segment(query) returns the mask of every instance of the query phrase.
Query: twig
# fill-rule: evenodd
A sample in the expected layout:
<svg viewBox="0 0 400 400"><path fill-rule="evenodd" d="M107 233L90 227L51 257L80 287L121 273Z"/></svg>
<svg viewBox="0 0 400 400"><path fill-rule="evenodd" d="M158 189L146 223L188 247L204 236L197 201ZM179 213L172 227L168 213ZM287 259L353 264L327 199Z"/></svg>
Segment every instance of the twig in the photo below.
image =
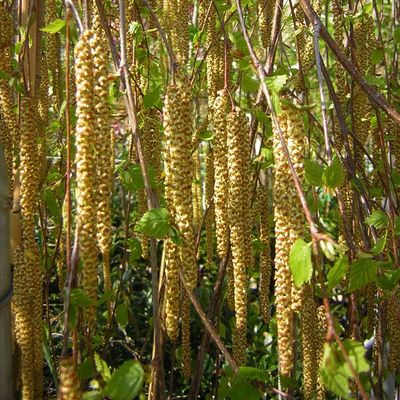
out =
<svg viewBox="0 0 400 400"><path fill-rule="evenodd" d="M239 371L238 365L224 345L220 338L218 333L213 325L207 317L193 292L189 289L185 280L182 270L180 268L179 272L180 278L186 292L190 300L199 316L212 339L225 358L232 368L235 374Z"/></svg>
<svg viewBox="0 0 400 400"><path fill-rule="evenodd" d="M72 11L74 15L74 17L78 25L79 31L82 33L84 31L84 27L79 15L79 14L75 6L71 0L65 0L65 4L67 12L68 15L68 10Z"/></svg>

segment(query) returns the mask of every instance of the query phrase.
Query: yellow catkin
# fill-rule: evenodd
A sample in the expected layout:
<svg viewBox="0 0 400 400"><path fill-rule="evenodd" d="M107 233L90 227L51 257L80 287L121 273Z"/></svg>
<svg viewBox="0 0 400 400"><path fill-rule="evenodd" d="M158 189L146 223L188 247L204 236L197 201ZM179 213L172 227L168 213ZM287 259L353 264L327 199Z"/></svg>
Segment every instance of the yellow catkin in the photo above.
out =
<svg viewBox="0 0 400 400"><path fill-rule="evenodd" d="M29 271L29 284L31 308L32 320L32 338L30 351L33 351L33 359L35 394L38 399L42 398L43 371L42 348L42 281L39 251L35 237L35 217L38 201L39 173L38 161L37 130L36 118L33 101L30 97L23 97L21 101L21 134L20 153L21 211L22 233L24 253L24 259L27 265Z"/></svg>
<svg viewBox="0 0 400 400"><path fill-rule="evenodd" d="M193 198L193 212L195 232L197 232L201 225L202 215L202 196L201 183L202 185L201 176L201 162L200 158L199 149L197 149L192 155L194 171L193 178L192 188Z"/></svg>
<svg viewBox="0 0 400 400"><path fill-rule="evenodd" d="M293 368L294 361L293 348L293 313L291 307L291 277L288 264L290 248L290 211L288 205L288 201L289 197L294 195L291 185L287 185L291 178L289 168L281 143L279 139L278 129L275 125L274 129L273 146L275 161L274 178L274 206L275 236L276 240L275 247L275 284L276 306L276 316L278 335L279 370L282 375L289 376ZM279 125L287 142L287 120L286 115L283 111L278 117Z"/></svg>
<svg viewBox="0 0 400 400"><path fill-rule="evenodd" d="M53 87L53 94L57 104L57 108L59 108L62 95L62 87L61 82L62 72L60 69L60 59L61 41L59 33L47 33L46 36L47 49L46 54L48 65L48 70L50 71L52 87ZM49 0L46 2L46 6L45 21L46 25L58 18L57 0Z"/></svg>
<svg viewBox="0 0 400 400"><path fill-rule="evenodd" d="M371 16L365 16L362 20L357 22L354 27L354 40L356 45L355 58L356 64L360 72L365 75L368 73L371 68L371 55L375 45L373 30L375 25L374 20ZM358 85L355 85L352 98L353 120L353 132L362 145L366 143L370 129L370 122L372 107L367 96ZM355 144L355 156L359 168L364 168L364 154L357 144Z"/></svg>
<svg viewBox="0 0 400 400"><path fill-rule="evenodd" d="M91 300L96 301L97 295L97 260L96 237L96 200L95 185L96 173L94 165L95 161L95 128L96 117L94 99L94 79L93 56L91 51L90 42L93 37L93 32L89 30L83 33L75 48L75 67L77 92L76 96L77 100L76 144L77 148L76 156L77 192L77 225L79 238L80 254L83 263L82 278L82 286ZM90 330L96 321L96 306L91 306L85 309L85 317Z"/></svg>
<svg viewBox="0 0 400 400"><path fill-rule="evenodd" d="M262 45L266 51L269 48L270 44L272 27L272 23L274 10L274 6L275 2L272 0L259 0L258 4L259 26L259 31Z"/></svg>
<svg viewBox="0 0 400 400"><path fill-rule="evenodd" d="M182 318L181 322L182 328L182 367L184 378L189 382L191 375L192 371L191 366L191 354L190 331L190 301L186 294L184 294L182 302Z"/></svg>
<svg viewBox="0 0 400 400"><path fill-rule="evenodd" d="M303 360L303 394L305 400L313 400L317 390L318 366L317 349L319 342L318 338L319 332L315 332L315 327L318 327L317 308L313 296L311 284L305 284L302 290L301 327L302 350Z"/></svg>
<svg viewBox="0 0 400 400"><path fill-rule="evenodd" d="M344 51L344 42L343 44L344 36L344 12L340 1L333 1L332 4L333 26L333 35L336 42L342 51ZM345 108L347 91L346 76L346 72L342 64L337 60L335 60L334 65L335 69L336 81L336 92L343 112L345 112ZM338 122L337 118L335 115L334 124L334 134L335 142L340 150L342 146L343 141Z"/></svg>
<svg viewBox="0 0 400 400"><path fill-rule="evenodd" d="M181 64L186 64L188 60L189 50L189 4L188 0L167 0L163 2L164 24L178 62Z"/></svg>
<svg viewBox="0 0 400 400"><path fill-rule="evenodd" d="M269 299L270 291L271 265L270 242L270 231L267 188L263 186L259 186L257 194L258 194L258 199L260 210L260 241L262 246L262 250L260 256L260 271L259 294L260 309L261 315L265 323L269 324L270 314Z"/></svg>
<svg viewBox="0 0 400 400"><path fill-rule="evenodd" d="M206 210L207 213L205 221L206 241L206 250L207 258L206 265L208 269L212 265L214 252L214 230L215 212L215 208L213 199L214 195L214 151L211 149L209 149L206 156L206 167L205 188Z"/></svg>
<svg viewBox="0 0 400 400"><path fill-rule="evenodd" d="M226 90L218 91L218 96L214 104L213 126L214 134L214 160L215 182L214 193L215 215L216 225L217 253L221 261L227 254L229 234L228 229L228 176L227 145L226 118L228 111L228 95Z"/></svg>
<svg viewBox="0 0 400 400"><path fill-rule="evenodd" d="M229 185L229 201L228 210L230 234L234 282L235 327L233 345L233 352L235 359L239 365L245 364L246 355L247 331L247 288L248 282L246 260L247 245L246 236L246 209L249 208L246 177L248 177L249 161L249 150L246 145L246 137L248 134L248 124L247 119L242 110L237 109L228 114L227 119L227 134Z"/></svg>
<svg viewBox="0 0 400 400"><path fill-rule="evenodd" d="M5 158L6 162L9 181L9 190L11 194L13 191L12 179L13 177L13 147L11 138L6 124L2 115L0 113L0 143L4 151Z"/></svg>
<svg viewBox="0 0 400 400"><path fill-rule="evenodd" d="M105 291L110 291L112 287L111 279L110 266L111 228L111 214L110 203L113 172L113 167L111 159L113 152L111 140L110 108L108 102L108 92L109 88L108 71L108 47L105 42L103 30L97 13L94 19L94 34L91 39L90 43L92 50L94 69L94 99L97 137L96 140L96 173L97 224L96 228L97 242L103 258L103 269L104 287ZM111 303L108 301L108 317L111 318Z"/></svg>
<svg viewBox="0 0 400 400"><path fill-rule="evenodd" d="M400 364L400 335L399 331L400 317L399 290L395 289L391 294L387 302L387 325L388 331L390 338L389 340L390 346L388 365L389 370L395 371L399 368Z"/></svg>
<svg viewBox="0 0 400 400"><path fill-rule="evenodd" d="M15 324L16 338L21 354L20 364L21 396L22 400L34 400L33 356L32 341L33 332L32 331L33 322L32 324L31 292L30 272L29 265L24 258L24 252L22 247L17 247L14 251L13 260L14 258L14 293L13 297L15 317Z"/></svg>
<svg viewBox="0 0 400 400"><path fill-rule="evenodd" d="M322 305L317 308L318 333L317 338L317 346L316 350L317 356L317 365L319 371L320 367L321 369L323 356L325 340L327 331L327 323L326 318L325 307ZM321 376L317 370L318 377L317 378L317 383L316 400L325 400L326 396L326 391Z"/></svg>
<svg viewBox="0 0 400 400"><path fill-rule="evenodd" d="M59 386L57 400L81 400L81 395L79 381L74 364L72 357L68 357L61 360L60 363L59 379L60 383Z"/></svg>

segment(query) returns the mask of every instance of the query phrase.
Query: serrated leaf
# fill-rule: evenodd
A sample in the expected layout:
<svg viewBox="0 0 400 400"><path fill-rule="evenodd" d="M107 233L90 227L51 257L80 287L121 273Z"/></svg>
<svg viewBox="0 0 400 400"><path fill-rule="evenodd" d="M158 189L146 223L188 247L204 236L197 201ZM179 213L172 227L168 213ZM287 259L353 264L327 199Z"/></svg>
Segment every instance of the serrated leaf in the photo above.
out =
<svg viewBox="0 0 400 400"><path fill-rule="evenodd" d="M376 282L378 287L383 290L387 290L390 291L394 289L397 285L400 279L400 270L396 270L390 274L379 276L377 277Z"/></svg>
<svg viewBox="0 0 400 400"><path fill-rule="evenodd" d="M49 23L49 24L42 28L40 28L41 31L53 34L57 33L62 29L64 28L66 23L65 20L61 19L55 19L55 20Z"/></svg>
<svg viewBox="0 0 400 400"><path fill-rule="evenodd" d="M94 373L93 364L91 359L89 358L88 358L82 362L78 367L77 371L79 379L82 380L87 380L93 377Z"/></svg>
<svg viewBox="0 0 400 400"><path fill-rule="evenodd" d="M129 360L122 364L112 375L104 391L105 394L109 396L114 400L124 400L133 399L140 394L144 380L144 370L138 361L134 360Z"/></svg>
<svg viewBox="0 0 400 400"><path fill-rule="evenodd" d="M323 177L324 170L323 166L322 166L316 162L311 160L305 160L304 164L305 170L305 179L311 184L315 186L321 186L323 185L323 181L322 177Z"/></svg>
<svg viewBox="0 0 400 400"><path fill-rule="evenodd" d="M171 227L169 219L169 213L167 209L163 208L154 208L145 213L137 224L135 228L136 231L143 233L151 237L162 239L166 237L170 231Z"/></svg>
<svg viewBox="0 0 400 400"><path fill-rule="evenodd" d="M343 344L346 350L350 360L351 361L356 372L359 374L363 372L367 372L369 369L369 365L365 357L366 350L362 344L354 340L348 339L343 340ZM352 376L352 374L348 363L344 363L343 369L347 371L348 376Z"/></svg>
<svg viewBox="0 0 400 400"><path fill-rule="evenodd" d="M371 251L372 254L377 255L381 253L384 249L386 244L387 236L387 232L384 233L386 234L377 240L377 241L372 248Z"/></svg>
<svg viewBox="0 0 400 400"><path fill-rule="evenodd" d="M334 265L329 271L327 275L328 286L329 290L331 290L338 285L342 281L348 270L349 269L348 258L347 256L343 256L338 259Z"/></svg>
<svg viewBox="0 0 400 400"><path fill-rule="evenodd" d="M287 80L287 75L274 75L265 78L265 83L267 84L268 88L272 93L277 94L278 94L285 84Z"/></svg>
<svg viewBox="0 0 400 400"><path fill-rule="evenodd" d="M289 261L289 266L293 277L293 281L295 285L299 287L303 284L307 282L311 279L313 270L312 266L311 253L311 243L307 243L302 239L297 239L292 248L290 252Z"/></svg>
<svg viewBox="0 0 400 400"><path fill-rule="evenodd" d="M338 158L334 158L331 165L327 166L325 169L323 173L323 181L325 185L329 188L333 189L338 187L344 183L345 178L345 174L342 166Z"/></svg>
<svg viewBox="0 0 400 400"><path fill-rule="evenodd" d="M129 255L129 259L131 263L133 263L141 258L142 250L141 244L139 240L135 238L129 238L128 241Z"/></svg>
<svg viewBox="0 0 400 400"><path fill-rule="evenodd" d="M365 222L369 225L371 225L378 229L386 227L388 223L389 219L386 213L381 210L375 210L375 211L365 218Z"/></svg>
<svg viewBox="0 0 400 400"><path fill-rule="evenodd" d="M353 292L360 289L364 287L370 283L375 281L377 276L377 264L373 259L369 258L364 258L355 261L350 265L349 284L349 292Z"/></svg>

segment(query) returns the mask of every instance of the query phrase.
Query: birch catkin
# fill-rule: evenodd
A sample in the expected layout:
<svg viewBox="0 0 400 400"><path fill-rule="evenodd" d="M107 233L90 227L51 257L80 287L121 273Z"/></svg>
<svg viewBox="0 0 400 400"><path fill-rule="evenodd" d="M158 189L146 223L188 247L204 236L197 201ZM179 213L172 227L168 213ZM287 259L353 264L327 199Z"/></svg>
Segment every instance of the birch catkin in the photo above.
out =
<svg viewBox="0 0 400 400"><path fill-rule="evenodd" d="M72 357L68 357L60 360L60 370L59 375L60 383L58 391L58 400L80 400L81 396L78 377L76 371Z"/></svg>
<svg viewBox="0 0 400 400"><path fill-rule="evenodd" d="M93 40L93 31L87 30L82 35L75 48L75 62L77 94L77 104L76 141L77 151L76 155L77 173L77 222L80 250L80 256L83 262L82 279L82 285L91 300L96 301L97 295L97 260L96 237L96 199L95 185L96 173L94 165L95 159L95 135L94 126L95 122L94 87L94 78L93 57L89 41ZM93 327L96 317L96 306L91 306L86 309L86 319L89 329Z"/></svg>
<svg viewBox="0 0 400 400"><path fill-rule="evenodd" d="M248 201L246 176L249 165L248 149L246 149L246 140L245 138L248 133L248 126L246 117L240 108L228 114L227 119L227 138L228 154L229 188L229 210L228 210L233 269L234 281L235 332L234 336L233 351L235 359L239 365L245 364L245 357L247 338L247 298L246 233L246 207L249 207Z"/></svg>
<svg viewBox="0 0 400 400"><path fill-rule="evenodd" d="M209 149L206 156L206 168L205 189L206 207L207 213L205 223L206 237L206 241L207 267L209 268L213 262L214 246L214 231L215 211L215 207L213 199L214 195L214 151L211 149Z"/></svg>
<svg viewBox="0 0 400 400"><path fill-rule="evenodd" d="M98 245L103 257L103 266L104 288L107 291L111 290L110 261L111 231L111 216L110 203L113 169L111 159L113 152L111 141L110 110L108 102L108 56L107 47L104 41L104 36L98 16L96 15L94 19L94 34L91 39L90 43L92 51L94 70L94 96L95 118L97 136L96 141L96 173L97 224L96 229ZM111 311L110 304L108 304L109 318L111 318Z"/></svg>

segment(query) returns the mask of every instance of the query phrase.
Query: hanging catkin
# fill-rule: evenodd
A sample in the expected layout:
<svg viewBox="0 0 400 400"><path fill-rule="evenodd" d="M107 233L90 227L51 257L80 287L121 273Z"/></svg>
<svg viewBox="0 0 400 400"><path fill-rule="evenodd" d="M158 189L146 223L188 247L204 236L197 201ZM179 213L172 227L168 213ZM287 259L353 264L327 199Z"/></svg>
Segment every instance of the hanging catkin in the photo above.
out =
<svg viewBox="0 0 400 400"><path fill-rule="evenodd" d="M400 364L400 336L399 332L400 316L399 291L397 288L390 295L390 296L387 302L387 311L386 315L388 332L390 337L389 341L390 347L388 365L389 370L395 371L399 368Z"/></svg>
<svg viewBox="0 0 400 400"><path fill-rule="evenodd" d="M268 49L270 44L272 27L272 22L274 10L274 6L275 2L272 0L259 0L258 3L259 27L260 36L262 45L266 51Z"/></svg>
<svg viewBox="0 0 400 400"><path fill-rule="evenodd" d="M213 126L214 134L214 160L215 182L214 192L215 214L216 226L217 248L217 255L221 261L227 254L229 233L228 232L228 174L227 145L226 118L228 111L228 95L226 90L220 90L214 104Z"/></svg>
<svg viewBox="0 0 400 400"><path fill-rule="evenodd" d="M40 259L39 252L35 237L35 217L38 200L39 174L37 138L37 127L33 101L31 98L26 96L21 99L21 132L20 155L21 209L22 235L23 240L24 258L28 266L30 284L27 286L30 291L31 314L32 320L32 337L31 345L33 352L33 368L35 392L35 398L42 398L43 383L42 336L42 281Z"/></svg>
<svg viewBox="0 0 400 400"><path fill-rule="evenodd" d="M94 98L94 79L93 56L91 51L90 42L93 38L93 31L87 30L82 35L75 48L75 60L77 95L77 103L76 142L77 150L76 154L77 194L77 226L79 238L80 256L83 262L82 279L82 286L91 300L96 301L97 295L97 260L96 237L96 198L95 187L96 171L94 166L95 160L95 136L94 125L96 121ZM85 309L86 322L91 329L94 324L96 317L96 307L93 305Z"/></svg>
<svg viewBox="0 0 400 400"><path fill-rule="evenodd" d="M51 76L51 82L53 89L53 95L55 99L58 109L59 109L62 96L62 90L61 79L62 75L61 66L60 56L61 44L60 33L47 33L46 36L46 45L47 49L46 54L48 66L48 70ZM45 25L49 24L58 18L57 4L56 0L49 0L46 2Z"/></svg>
<svg viewBox="0 0 400 400"><path fill-rule="evenodd" d="M245 180L248 175L249 163L249 150L246 145L246 137L248 134L248 124L247 119L242 110L237 109L228 114L227 119L227 134L229 185L229 201L228 210L232 258L234 281L235 330L233 344L233 352L236 362L240 365L245 364L247 324L247 284L246 247L248 243L246 240L246 209L250 206L248 200L248 194L246 189L248 182Z"/></svg>
<svg viewBox="0 0 400 400"><path fill-rule="evenodd" d="M269 323L270 316L269 299L270 289L271 267L270 241L269 237L270 233L267 188L261 185L258 188L258 199L260 210L260 241L262 246L262 250L260 256L260 275L259 290L260 312L265 324Z"/></svg>
<svg viewBox="0 0 400 400"><path fill-rule="evenodd" d="M33 334L32 329L33 325L32 320L32 312L30 297L32 283L30 277L30 272L29 265L24 258L24 252L22 247L17 247L14 251L13 260L14 258L14 292L13 299L15 318L15 324L16 340L20 349L21 357L20 365L21 393L22 400L34 400L34 394L33 361L34 353L32 346L32 340Z"/></svg>
<svg viewBox="0 0 400 400"><path fill-rule="evenodd" d="M206 241L206 249L207 259L206 265L208 269L213 262L214 248L214 231L215 211L215 207L213 199L214 195L214 153L213 149L209 149L206 155L206 166L205 189L206 211L207 213L205 221Z"/></svg>
<svg viewBox="0 0 400 400"><path fill-rule="evenodd" d="M282 375L289 376L293 368L294 363L293 354L293 313L291 309L291 277L288 264L290 248L290 211L287 203L290 196L294 195L291 185L286 185L291 178L288 163L286 158L279 138L278 127L274 126L273 148L275 161L274 176L274 209L275 231L275 284L276 306L276 316L278 336L279 370ZM287 118L285 110L283 110L277 118L285 140L287 143Z"/></svg>
<svg viewBox="0 0 400 400"><path fill-rule="evenodd" d="M316 350L317 354L317 365L318 369L317 374L318 374L317 381L317 391L316 400L325 400L326 396L325 389L322 379L319 372L320 367L321 369L324 350L325 339L327 331L327 323L326 318L325 307L322 305L318 307L317 312L318 328L317 333L317 346Z"/></svg>
<svg viewBox="0 0 400 400"><path fill-rule="evenodd" d="M110 203L113 169L111 158L113 151L111 143L110 108L108 102L108 55L106 43L104 41L104 35L98 15L96 14L94 20L94 33L90 40L90 44L92 51L94 70L94 100L95 120L97 136L96 141L96 187L97 221L96 231L97 237L97 242L103 258L103 266L104 288L107 292L111 290L110 262L111 232L111 218ZM108 306L109 318L111 318L111 308L109 303Z"/></svg>
<svg viewBox="0 0 400 400"><path fill-rule="evenodd" d="M60 362L60 366L59 377L60 383L58 391L58 395L57 400L80 400L81 396L78 377L76 371L72 357L63 358Z"/></svg>
<svg viewBox="0 0 400 400"><path fill-rule="evenodd" d="M193 196L193 214L195 231L197 232L201 225L202 215L202 201L201 178L201 164L199 148L198 147L194 153L193 152L192 159L194 169L193 174L192 190Z"/></svg>
<svg viewBox="0 0 400 400"><path fill-rule="evenodd" d="M183 374L186 380L189 381L192 373L191 368L191 354L190 331L190 301L185 292L183 297L182 304L182 319L181 323L182 327L182 366Z"/></svg>

